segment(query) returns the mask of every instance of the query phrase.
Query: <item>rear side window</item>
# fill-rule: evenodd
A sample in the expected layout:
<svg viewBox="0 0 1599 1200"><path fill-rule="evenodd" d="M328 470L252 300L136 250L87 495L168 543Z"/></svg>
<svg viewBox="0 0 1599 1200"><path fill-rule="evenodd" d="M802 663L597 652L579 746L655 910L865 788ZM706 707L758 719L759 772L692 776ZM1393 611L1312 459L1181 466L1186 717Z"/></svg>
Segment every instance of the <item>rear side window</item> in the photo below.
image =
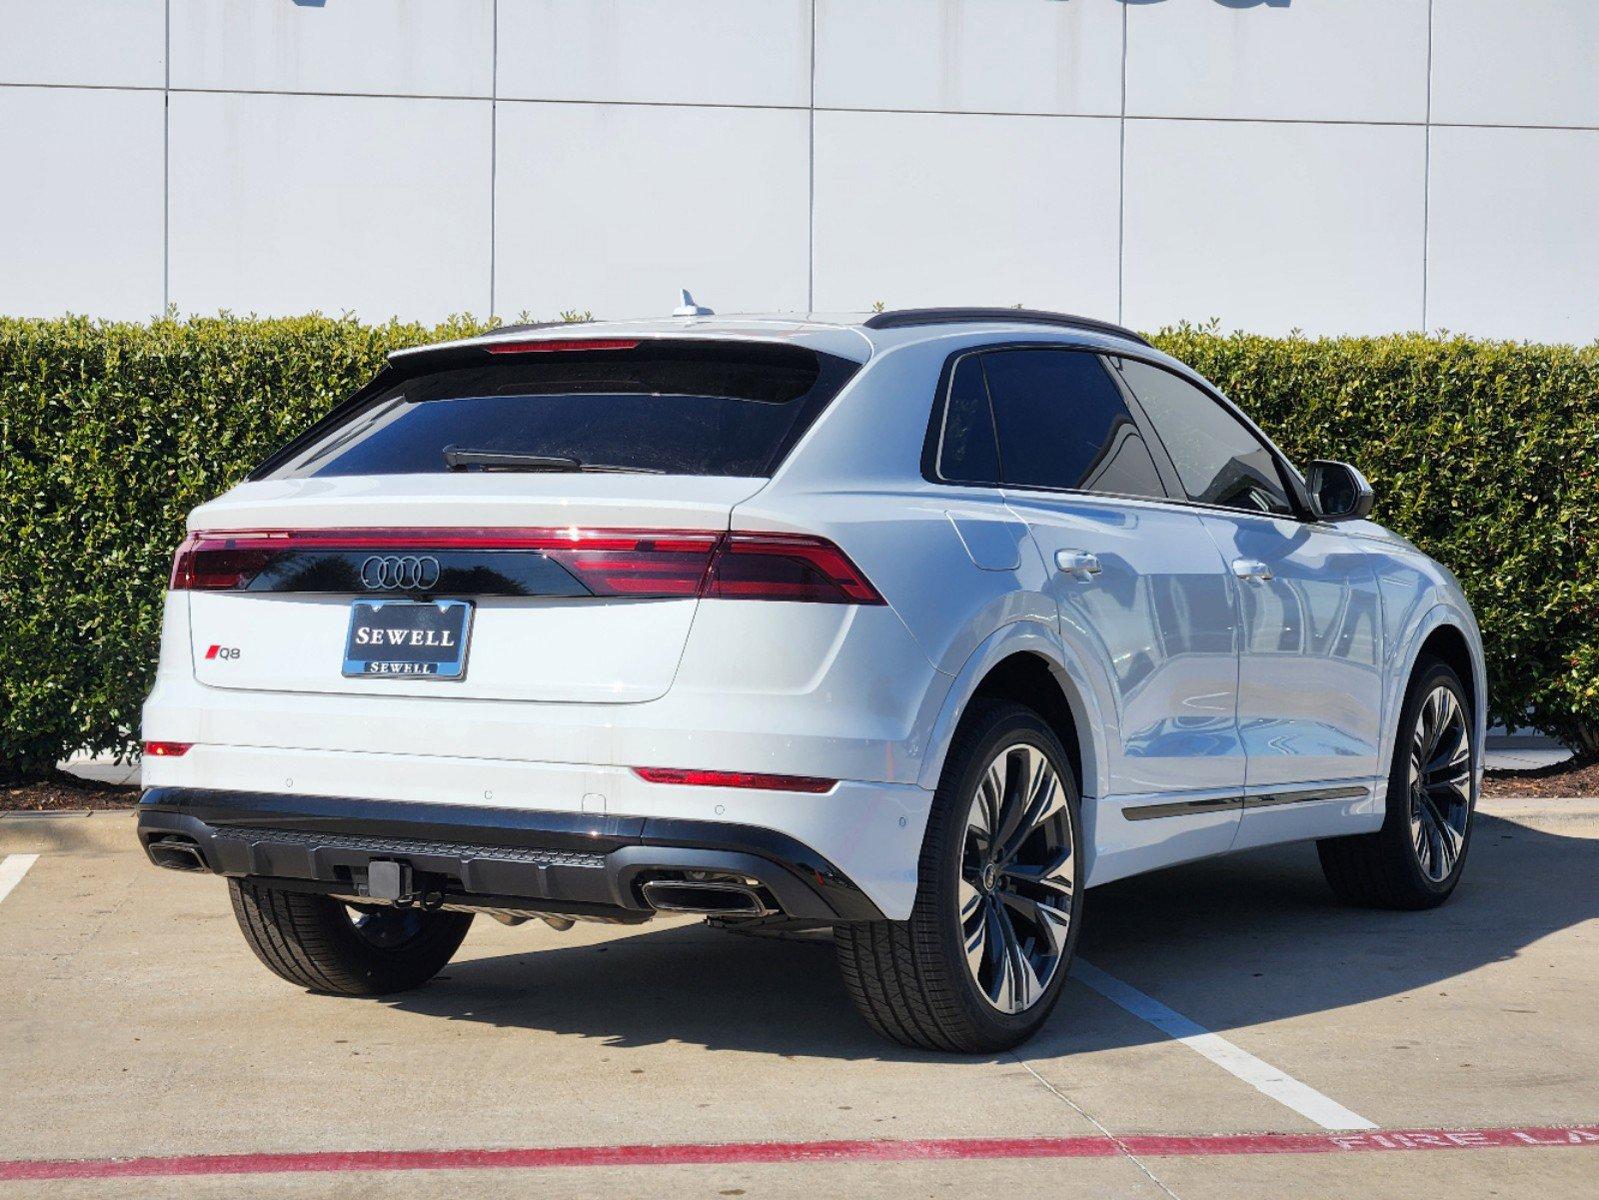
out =
<svg viewBox="0 0 1599 1200"><path fill-rule="evenodd" d="M994 485L1000 481L999 455L991 408L980 355L968 355L960 359L951 375L939 451L939 477L947 482Z"/></svg>
<svg viewBox="0 0 1599 1200"><path fill-rule="evenodd" d="M416 373L330 421L269 462L261 479L439 473L454 470L605 470L679 475L768 476L858 367L853 362L794 346L739 342L644 341L633 347L491 355L475 348L458 364Z"/></svg>
<svg viewBox="0 0 1599 1200"><path fill-rule="evenodd" d="M1287 515L1294 512L1273 455L1254 433L1213 397L1172 372L1132 359L1120 359L1118 367L1161 439L1191 500L1224 507Z"/></svg>
<svg viewBox="0 0 1599 1200"><path fill-rule="evenodd" d="M982 358L998 434L1001 477L1008 486L1077 490L1128 496L1166 498L1154 460L1120 392L1104 365L1092 353L1050 349L1016 349L986 353Z"/></svg>

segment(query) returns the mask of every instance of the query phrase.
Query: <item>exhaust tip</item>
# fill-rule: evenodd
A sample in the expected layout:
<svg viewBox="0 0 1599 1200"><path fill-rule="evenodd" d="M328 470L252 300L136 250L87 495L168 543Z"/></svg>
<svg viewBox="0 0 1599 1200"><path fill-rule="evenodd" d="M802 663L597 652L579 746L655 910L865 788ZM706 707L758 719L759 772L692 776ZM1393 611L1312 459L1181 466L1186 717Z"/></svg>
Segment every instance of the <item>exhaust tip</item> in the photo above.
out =
<svg viewBox="0 0 1599 1200"><path fill-rule="evenodd" d="M193 872L209 872L209 867L198 845L192 841L174 838L151 841L147 846L147 854L155 865L169 869Z"/></svg>
<svg viewBox="0 0 1599 1200"><path fill-rule="evenodd" d="M703 915L759 917L771 915L777 911L756 886L735 881L714 881L655 879L643 883L640 890L646 902L658 911L691 913Z"/></svg>

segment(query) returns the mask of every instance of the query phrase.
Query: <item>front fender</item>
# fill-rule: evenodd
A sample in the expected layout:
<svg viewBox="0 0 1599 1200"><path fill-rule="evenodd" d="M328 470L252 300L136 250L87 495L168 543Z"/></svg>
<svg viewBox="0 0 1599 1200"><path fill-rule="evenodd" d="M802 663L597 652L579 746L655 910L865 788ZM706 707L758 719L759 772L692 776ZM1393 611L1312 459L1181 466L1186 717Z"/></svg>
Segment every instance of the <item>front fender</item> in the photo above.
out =
<svg viewBox="0 0 1599 1200"><path fill-rule="evenodd" d="M1382 775L1385 779L1391 770L1397 740L1399 717L1405 694L1426 640L1441 627L1452 627L1465 636L1472 663L1472 677L1468 682L1473 691L1474 739L1474 787L1480 791L1484 767L1484 753L1487 723L1487 694L1485 660L1479 631L1474 616L1462 597L1454 597L1439 588L1435 604L1411 615L1404 627L1395 633L1393 661L1402 664L1402 669L1390 675L1384 700L1385 721L1381 759Z"/></svg>

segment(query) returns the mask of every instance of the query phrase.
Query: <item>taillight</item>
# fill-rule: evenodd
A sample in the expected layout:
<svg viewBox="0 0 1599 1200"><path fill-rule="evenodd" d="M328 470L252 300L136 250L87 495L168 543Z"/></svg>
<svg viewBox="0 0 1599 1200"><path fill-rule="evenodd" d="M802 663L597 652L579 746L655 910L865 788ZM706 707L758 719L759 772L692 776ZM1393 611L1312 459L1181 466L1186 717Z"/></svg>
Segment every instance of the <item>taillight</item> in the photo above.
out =
<svg viewBox="0 0 1599 1200"><path fill-rule="evenodd" d="M666 768L633 768L634 772L639 778L652 783L677 785L785 791L813 794L826 793L836 785L836 780L814 777L745 772Z"/></svg>
<svg viewBox="0 0 1599 1200"><path fill-rule="evenodd" d="M706 575L722 536L715 534L618 534L599 532L581 536L573 542L556 543L545 550L547 556L567 568L596 595L645 597L676 596L692 597L701 594Z"/></svg>
<svg viewBox="0 0 1599 1200"><path fill-rule="evenodd" d="M169 586L171 590L233 590L241 587L268 565L290 535L283 533L246 531L235 534L219 534L189 533L176 551Z"/></svg>
<svg viewBox="0 0 1599 1200"><path fill-rule="evenodd" d="M170 583L171 590L242 590L287 553L342 552L535 551L565 567L595 595L611 597L690 597L877 605L885 601L842 550L825 539L808 535L727 533L695 531L409 528L397 529L255 530L189 534L176 552Z"/></svg>
<svg viewBox="0 0 1599 1200"><path fill-rule="evenodd" d="M148 757L176 757L185 755L192 747L192 743L188 743L168 741L144 741L143 746L143 754Z"/></svg>
<svg viewBox="0 0 1599 1200"><path fill-rule="evenodd" d="M733 533L724 538L714 559L703 594L720 599L753 599L872 605L884 604L882 597L840 548L825 539L806 535Z"/></svg>

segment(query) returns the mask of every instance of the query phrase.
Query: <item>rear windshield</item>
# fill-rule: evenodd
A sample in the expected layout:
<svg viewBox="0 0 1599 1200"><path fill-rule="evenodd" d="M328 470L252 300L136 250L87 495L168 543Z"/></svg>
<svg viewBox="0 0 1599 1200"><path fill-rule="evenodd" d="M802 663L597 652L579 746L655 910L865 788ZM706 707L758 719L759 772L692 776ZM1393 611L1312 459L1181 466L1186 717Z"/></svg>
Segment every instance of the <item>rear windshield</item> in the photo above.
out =
<svg viewBox="0 0 1599 1200"><path fill-rule="evenodd" d="M267 462L253 478L270 479L484 470L608 470L665 474L763 477L769 475L857 367L853 362L790 345L645 341L633 348L488 355L478 349L469 363L412 375L327 420Z"/></svg>

